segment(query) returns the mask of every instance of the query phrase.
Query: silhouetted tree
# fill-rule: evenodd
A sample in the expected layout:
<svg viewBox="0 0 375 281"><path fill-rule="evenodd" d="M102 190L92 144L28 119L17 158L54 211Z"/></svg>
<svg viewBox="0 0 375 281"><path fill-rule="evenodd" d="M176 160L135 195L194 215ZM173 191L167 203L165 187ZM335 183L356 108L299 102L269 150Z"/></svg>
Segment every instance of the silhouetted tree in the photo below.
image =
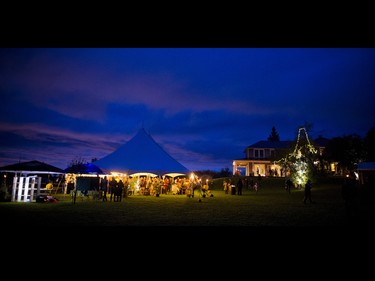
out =
<svg viewBox="0 0 375 281"><path fill-rule="evenodd" d="M271 133L268 138L269 141L278 141L280 140L279 135L276 130L275 127L276 126L273 126L271 132Z"/></svg>
<svg viewBox="0 0 375 281"><path fill-rule="evenodd" d="M364 148L363 141L359 135L355 134L352 134L341 137L335 137L330 140L329 141L323 153L324 159L330 162L338 162L340 168L344 171L350 171L356 168L356 165L364 159L365 152Z"/></svg>
<svg viewBox="0 0 375 281"><path fill-rule="evenodd" d="M67 168L75 167L79 167L83 165L83 164L87 164L88 163L84 158L80 157L75 157L77 158L70 160L72 161L68 164Z"/></svg>
<svg viewBox="0 0 375 281"><path fill-rule="evenodd" d="M221 178L224 177L228 177L232 176L232 174L229 168L227 166L226 168L222 168L219 172L211 170L204 170L194 171L194 172L197 176L201 178L202 177Z"/></svg>
<svg viewBox="0 0 375 281"><path fill-rule="evenodd" d="M370 162L374 162L375 160L375 127L372 127L367 133L364 139L364 148L366 152L365 159L366 161Z"/></svg>
<svg viewBox="0 0 375 281"><path fill-rule="evenodd" d="M220 172L214 175L215 178L230 177L232 174L229 168L227 166L225 169L221 169Z"/></svg>

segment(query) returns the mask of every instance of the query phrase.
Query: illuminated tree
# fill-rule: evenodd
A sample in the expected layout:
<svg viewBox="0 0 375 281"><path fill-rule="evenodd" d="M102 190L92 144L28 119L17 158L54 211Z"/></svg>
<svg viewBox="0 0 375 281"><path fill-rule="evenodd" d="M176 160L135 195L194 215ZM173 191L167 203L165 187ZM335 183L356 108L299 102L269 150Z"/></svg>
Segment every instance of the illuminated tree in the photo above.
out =
<svg viewBox="0 0 375 281"><path fill-rule="evenodd" d="M296 143L294 150L285 157L277 162L282 162L282 164L287 171L289 171L289 175L293 183L299 185L297 186L302 186L306 183L308 179L312 180L314 173L314 160L316 156L317 152L316 148L310 143L306 129L303 127L299 128Z"/></svg>

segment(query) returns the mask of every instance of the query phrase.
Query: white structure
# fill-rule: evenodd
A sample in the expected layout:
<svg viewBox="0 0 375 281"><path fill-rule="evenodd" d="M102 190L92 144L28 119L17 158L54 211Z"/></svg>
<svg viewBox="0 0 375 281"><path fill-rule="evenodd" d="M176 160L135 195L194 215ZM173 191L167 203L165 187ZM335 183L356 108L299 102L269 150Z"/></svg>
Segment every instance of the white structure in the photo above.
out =
<svg viewBox="0 0 375 281"><path fill-rule="evenodd" d="M38 177L34 175L35 176L21 176L19 177L15 176L13 180L13 184L11 201L24 202L32 202L40 193L41 181L41 177Z"/></svg>

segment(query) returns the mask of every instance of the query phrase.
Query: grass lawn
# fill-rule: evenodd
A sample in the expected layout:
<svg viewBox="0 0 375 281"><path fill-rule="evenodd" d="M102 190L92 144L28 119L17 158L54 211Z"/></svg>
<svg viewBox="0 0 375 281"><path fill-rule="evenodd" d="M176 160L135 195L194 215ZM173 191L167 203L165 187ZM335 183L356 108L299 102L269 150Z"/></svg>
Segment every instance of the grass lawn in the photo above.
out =
<svg viewBox="0 0 375 281"><path fill-rule="evenodd" d="M70 226L74 227L89 226L201 226L218 226L285 227L341 227L351 225L346 221L344 202L341 196L341 185L342 179L336 178L322 179L313 184L312 193L313 204L303 204L303 190L293 189L290 195L284 190L284 179L270 178L263 178L258 192L244 188L242 196L225 194L222 188L222 179L217 179L213 182L212 189L213 197L202 198L200 203L197 193L193 199L183 195L161 195L160 197L135 195L123 198L122 202L104 202L77 198L76 203L72 202L70 195L56 194L60 201L56 203L42 203L0 202L0 221L2 226L41 226ZM358 207L359 215L355 225L370 227L375 226L375 202L372 189L368 188L361 190Z"/></svg>

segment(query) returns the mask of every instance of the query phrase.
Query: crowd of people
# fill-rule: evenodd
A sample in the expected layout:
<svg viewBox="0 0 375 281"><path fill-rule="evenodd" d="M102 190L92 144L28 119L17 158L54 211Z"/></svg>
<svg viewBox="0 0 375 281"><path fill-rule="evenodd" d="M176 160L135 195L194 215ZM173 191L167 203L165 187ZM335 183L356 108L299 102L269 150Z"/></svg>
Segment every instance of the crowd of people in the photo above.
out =
<svg viewBox="0 0 375 281"><path fill-rule="evenodd" d="M97 177L99 186L92 188L99 193L95 198L104 202L108 201L112 202L121 202L124 197L135 195L147 195L158 196L162 194L181 195L185 195L192 198L197 191L201 196L211 195L208 185L208 180L202 184L202 180L196 176L186 177L170 177L166 176L162 177L142 176L136 176L132 177L126 176L103 176L101 177ZM68 180L69 187L65 189L68 194L74 189L74 179L72 178Z"/></svg>
<svg viewBox="0 0 375 281"><path fill-rule="evenodd" d="M242 195L242 193L243 189L250 190L254 190L252 191L258 192L259 187L262 179L262 176L259 175L255 181L252 176L250 180L247 177L243 179L240 177L236 178L238 179L232 178L224 179L223 182L223 191L224 189L225 194L238 195Z"/></svg>

